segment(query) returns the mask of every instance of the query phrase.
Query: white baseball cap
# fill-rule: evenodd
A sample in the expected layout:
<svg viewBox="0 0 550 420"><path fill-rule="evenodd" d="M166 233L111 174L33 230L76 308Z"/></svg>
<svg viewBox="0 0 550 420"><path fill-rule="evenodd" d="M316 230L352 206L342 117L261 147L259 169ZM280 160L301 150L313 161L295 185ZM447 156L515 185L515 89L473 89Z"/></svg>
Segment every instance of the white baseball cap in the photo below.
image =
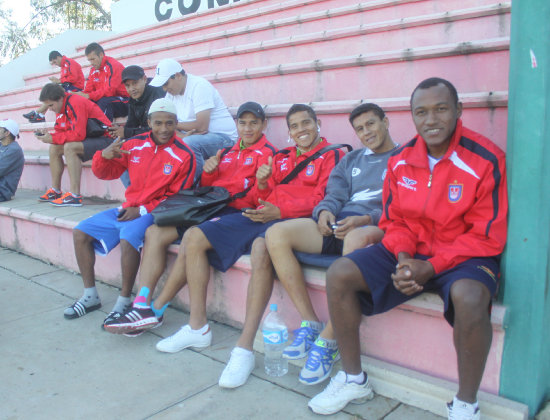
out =
<svg viewBox="0 0 550 420"><path fill-rule="evenodd" d="M157 65L154 78L151 80L150 85L155 87L159 87L164 85L168 80L172 76L177 73L180 73L183 69L180 63L173 59L163 59Z"/></svg>
<svg viewBox="0 0 550 420"><path fill-rule="evenodd" d="M15 138L19 135L19 128L18 124L13 120L11 119L7 119L5 120L0 120L0 127L7 129Z"/></svg>
<svg viewBox="0 0 550 420"><path fill-rule="evenodd" d="M148 112L148 116L155 112L164 112L171 113L177 116L177 111L174 103L168 99L164 98L159 98L152 102Z"/></svg>

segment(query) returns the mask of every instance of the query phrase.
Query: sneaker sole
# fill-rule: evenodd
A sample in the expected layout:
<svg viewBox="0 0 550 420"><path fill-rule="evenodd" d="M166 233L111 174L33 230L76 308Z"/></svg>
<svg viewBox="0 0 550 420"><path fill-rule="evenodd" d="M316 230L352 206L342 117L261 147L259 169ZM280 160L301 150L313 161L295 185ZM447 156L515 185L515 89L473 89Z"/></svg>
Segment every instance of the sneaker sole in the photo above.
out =
<svg viewBox="0 0 550 420"><path fill-rule="evenodd" d="M42 202L47 203L45 202L50 202L50 203L56 199L58 198L46 199L44 199L39 197L38 200L38 202Z"/></svg>
<svg viewBox="0 0 550 420"><path fill-rule="evenodd" d="M341 404L328 408L311 405L311 400L308 404L308 408L312 411L317 414L326 415L331 415L337 413L345 408L349 403L356 404L363 404L373 399L374 397L374 393L372 389L370 389L370 393L362 397L357 398L349 401L342 405Z"/></svg>
<svg viewBox="0 0 550 420"><path fill-rule="evenodd" d="M54 205L52 206L63 207L70 206L74 207L78 207L82 206L82 203L77 203L79 204L73 203L63 203L61 204L53 203L53 199L51 202L50 200L50 204Z"/></svg>
<svg viewBox="0 0 550 420"><path fill-rule="evenodd" d="M206 349L206 348L210 347L211 343L209 343L205 345L195 345L191 344L183 347L179 347L174 349L163 349L159 348L157 343L156 349L161 352L166 353L176 353L182 351L182 350L190 348L198 350Z"/></svg>
<svg viewBox="0 0 550 420"><path fill-rule="evenodd" d="M138 330L145 330L154 328L159 326L160 322L156 321L148 321L148 319L144 319L137 322L130 324L112 324L114 325L105 324L105 330L111 333L116 334L125 334L137 331Z"/></svg>

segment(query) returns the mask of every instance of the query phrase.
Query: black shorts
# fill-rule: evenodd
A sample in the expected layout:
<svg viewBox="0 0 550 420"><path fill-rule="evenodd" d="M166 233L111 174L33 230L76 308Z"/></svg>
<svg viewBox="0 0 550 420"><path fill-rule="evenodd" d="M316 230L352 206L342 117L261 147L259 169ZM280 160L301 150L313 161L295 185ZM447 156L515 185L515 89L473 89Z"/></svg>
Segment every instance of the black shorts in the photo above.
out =
<svg viewBox="0 0 550 420"><path fill-rule="evenodd" d="M113 142L113 139L109 137L97 137L93 138L85 138L82 143L83 143L84 151L83 155L81 158L82 161L85 162L92 159L96 151L105 149L107 147Z"/></svg>

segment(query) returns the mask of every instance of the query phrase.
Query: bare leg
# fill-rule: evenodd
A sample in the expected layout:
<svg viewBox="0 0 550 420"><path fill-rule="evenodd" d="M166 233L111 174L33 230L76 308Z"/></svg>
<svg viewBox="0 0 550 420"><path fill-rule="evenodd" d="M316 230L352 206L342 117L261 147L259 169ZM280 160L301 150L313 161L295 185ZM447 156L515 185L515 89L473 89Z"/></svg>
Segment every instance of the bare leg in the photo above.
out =
<svg viewBox="0 0 550 420"><path fill-rule="evenodd" d="M273 225L267 230L265 242L278 277L284 287L291 298L295 306L303 319L318 322L320 322L313 308L307 289L302 267L294 255L293 250L311 253L322 253L323 238L317 228L317 224L311 219L296 219L282 222Z"/></svg>
<svg viewBox="0 0 550 420"><path fill-rule="evenodd" d="M123 239L120 241L121 251L121 260L122 282L122 287L120 296L125 297L129 297L131 293L139 267L140 259L140 254L130 243Z"/></svg>
<svg viewBox="0 0 550 420"><path fill-rule="evenodd" d="M64 151L63 145L53 145L53 144L49 146L49 157L50 163L49 163L52 182L52 187L60 192L61 189L61 180L64 168L64 163L62 158Z"/></svg>
<svg viewBox="0 0 550 420"><path fill-rule="evenodd" d="M71 142L65 144L64 148L64 152L70 179L70 192L76 195L80 195L80 188L81 178L82 164L81 157L84 152L84 150L82 142Z"/></svg>
<svg viewBox="0 0 550 420"><path fill-rule="evenodd" d="M165 283L164 286L159 295L154 302L154 307L158 309L162 308L165 304L169 303L183 287L187 284L186 263L186 250L184 244L182 243L179 248L177 256L168 278ZM207 268L207 275L209 280L209 268Z"/></svg>
<svg viewBox="0 0 550 420"><path fill-rule="evenodd" d="M147 287L151 292L147 298L147 304L151 304L152 294L166 266L167 250L171 243L175 241L178 237L177 229L171 226L165 227L160 227L153 224L146 230L139 283L140 287Z"/></svg>
<svg viewBox="0 0 550 420"><path fill-rule="evenodd" d="M237 346L245 349L252 350L255 336L269 300L272 292L274 280L273 269L264 238L256 238L252 245L251 258L252 274L248 285L245 322L242 333L237 342Z"/></svg>
<svg viewBox="0 0 550 420"><path fill-rule="evenodd" d="M488 289L480 282L469 279L462 279L455 282L451 288L451 297L455 311L454 326L454 342L457 354L459 377L459 389L456 398L469 403L477 402L477 393L483 374L492 339L492 328L488 311L488 307L491 297Z"/></svg>
<svg viewBox="0 0 550 420"><path fill-rule="evenodd" d="M46 104L43 104L35 111L40 114L45 114L45 112L46 112L48 108Z"/></svg>
<svg viewBox="0 0 550 420"><path fill-rule="evenodd" d="M210 267L206 252L213 247L204 234L199 228L194 227L185 232L182 243L185 248L185 261L187 277L189 286L190 302L190 317L189 324L191 328L196 330L201 328L207 324L206 306L207 288L210 278ZM174 267L171 274L175 272Z"/></svg>
<svg viewBox="0 0 550 420"><path fill-rule="evenodd" d="M343 255L347 255L357 249L364 248L371 245L379 242L382 240L384 233L382 230L375 226L366 226L362 227L356 228L348 233L344 238Z"/></svg>
<svg viewBox="0 0 550 420"><path fill-rule="evenodd" d="M94 238L80 230L76 229L73 232L73 240L77 262L85 288L90 288L95 286L95 274L94 270L95 258L95 253L92 245Z"/></svg>
<svg viewBox="0 0 550 420"><path fill-rule="evenodd" d="M350 374L358 374L362 372L360 357L360 351L359 328L362 314L357 292L369 292L368 288L358 267L350 260L343 257L332 264L327 273L327 293L331 320L334 326L335 335L340 352L344 371Z"/></svg>

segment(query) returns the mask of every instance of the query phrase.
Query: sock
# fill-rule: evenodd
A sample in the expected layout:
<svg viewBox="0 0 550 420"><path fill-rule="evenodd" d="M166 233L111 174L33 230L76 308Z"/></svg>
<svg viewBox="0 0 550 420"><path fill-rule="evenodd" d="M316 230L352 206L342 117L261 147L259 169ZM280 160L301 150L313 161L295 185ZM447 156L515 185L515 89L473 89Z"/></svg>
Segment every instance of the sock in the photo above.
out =
<svg viewBox="0 0 550 420"><path fill-rule="evenodd" d="M252 351L241 347L234 347L233 351L231 352L237 355L245 355L252 354Z"/></svg>
<svg viewBox="0 0 550 420"><path fill-rule="evenodd" d="M455 396L453 400L453 407L456 403L458 407L460 405L471 406L474 413L478 408L478 402L470 403L463 401L459 399Z"/></svg>
<svg viewBox="0 0 550 420"><path fill-rule="evenodd" d="M57 188L52 187L52 188L57 194L61 193L61 190L55 189ZM94 288L95 290L95 287Z"/></svg>
<svg viewBox="0 0 550 420"><path fill-rule="evenodd" d="M126 307L130 305L131 301L130 297L127 297L119 296L113 308L113 311L116 312L123 313Z"/></svg>
<svg viewBox="0 0 550 420"><path fill-rule="evenodd" d="M309 325L314 331L318 333L322 331L323 327L323 323L314 321L303 320L301 324L302 327L305 326Z"/></svg>
<svg viewBox="0 0 550 420"><path fill-rule="evenodd" d="M356 383L360 385L365 383L366 379L366 376L364 372L359 373L361 374L353 375L346 373L346 382L349 383Z"/></svg>
<svg viewBox="0 0 550 420"><path fill-rule="evenodd" d="M133 307L142 309L149 308L149 306L147 303L147 298L149 294L150 291L148 287L141 287L140 291L138 295L134 300L133 305Z"/></svg>
<svg viewBox="0 0 550 420"><path fill-rule="evenodd" d="M334 339L327 339L320 336L319 336L316 341L316 344L320 346L321 347L332 349L336 349L337 347L337 341Z"/></svg>
<svg viewBox="0 0 550 420"><path fill-rule="evenodd" d="M82 195L78 195L71 192L71 195L76 198L80 198L81 196Z"/></svg>
<svg viewBox="0 0 550 420"><path fill-rule="evenodd" d="M154 301L151 306L152 311L154 312L156 317L158 318L162 317L165 311L169 305L169 302L167 303L159 309L155 308L154 303Z"/></svg>
<svg viewBox="0 0 550 420"><path fill-rule="evenodd" d="M100 303L100 299L95 286L90 288L85 288L83 295L78 301L87 308L96 305ZM75 311L70 307L67 307L64 312L67 315L74 315Z"/></svg>
<svg viewBox="0 0 550 420"><path fill-rule="evenodd" d="M41 117L45 117L45 114L41 113L37 113L37 115Z"/></svg>
<svg viewBox="0 0 550 420"><path fill-rule="evenodd" d="M191 332L197 334L202 334L206 333L209 329L210 328L208 323L201 328L197 330L195 330L191 328Z"/></svg>

